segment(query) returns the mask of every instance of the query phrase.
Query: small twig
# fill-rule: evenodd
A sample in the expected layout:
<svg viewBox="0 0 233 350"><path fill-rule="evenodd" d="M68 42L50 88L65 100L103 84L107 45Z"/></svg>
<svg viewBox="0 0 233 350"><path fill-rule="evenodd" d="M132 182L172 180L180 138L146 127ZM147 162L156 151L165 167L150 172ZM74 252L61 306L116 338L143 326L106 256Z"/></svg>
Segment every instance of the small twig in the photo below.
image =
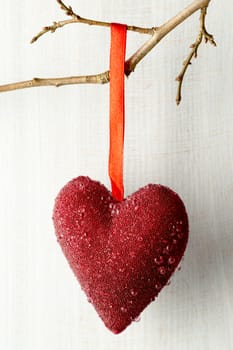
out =
<svg viewBox="0 0 233 350"><path fill-rule="evenodd" d="M0 92L10 91L15 90L35 87L50 86L58 87L67 85L78 84L88 84L86 83L95 84L104 84L109 82L109 71L107 71L96 75L82 76L65 77L53 78L40 78L36 77L31 80L24 81L16 83L8 84L0 86Z"/></svg>
<svg viewBox="0 0 233 350"><path fill-rule="evenodd" d="M59 28L61 28L68 24L76 23L78 22L74 19L69 19L71 20L66 20L57 22L53 22L53 24L52 25L43 27L43 28L37 35L32 38L30 42L31 44L37 41L40 37L49 32L53 33Z"/></svg>
<svg viewBox="0 0 233 350"><path fill-rule="evenodd" d="M57 0L62 10L64 10L66 14L67 15L73 17L69 20L67 20L55 22L54 21L52 25L44 27L37 35L32 38L31 43L33 43L37 41L41 36L49 32L53 33L59 28L61 28L68 24L81 23L90 25L106 27L110 27L111 23L109 22L98 21L90 19L84 18L76 14L70 6L69 7L65 5L62 1L58 0ZM128 25L127 26L127 30L137 32L142 34L146 34L153 35L154 31L155 28L147 28Z"/></svg>
<svg viewBox="0 0 233 350"><path fill-rule="evenodd" d="M72 7L70 6L65 5L63 1L60 0L56 0L62 10L65 11L66 15L74 17L76 17L76 15L73 11Z"/></svg>
<svg viewBox="0 0 233 350"><path fill-rule="evenodd" d="M185 74L188 68L188 66L192 64L192 62L191 62L193 58L197 58L198 52L199 47L202 42L204 37L205 43L209 43L208 42L214 46L216 46L216 43L214 39L213 35L209 34L206 29L205 22L207 11L207 7L205 7L201 9L200 22L200 30L196 40L195 43L190 46L191 50L191 52L183 63L183 67L180 73L177 77L176 79L178 82L178 86L176 100L177 105L179 105L181 101L182 97L182 86L184 79Z"/></svg>

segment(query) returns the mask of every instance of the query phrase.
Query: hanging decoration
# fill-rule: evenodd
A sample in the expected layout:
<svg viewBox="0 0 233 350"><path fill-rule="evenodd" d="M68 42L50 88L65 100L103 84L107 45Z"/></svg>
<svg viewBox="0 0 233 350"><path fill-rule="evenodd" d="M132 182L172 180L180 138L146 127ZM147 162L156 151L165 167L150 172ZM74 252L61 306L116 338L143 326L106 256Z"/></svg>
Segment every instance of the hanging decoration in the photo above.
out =
<svg viewBox="0 0 233 350"><path fill-rule="evenodd" d="M150 184L142 188L125 198L123 175L125 114L124 93L124 81L135 69L138 64L164 37L198 10L200 11L200 28L195 41L190 47L191 51L185 60L181 70L176 79L178 83L176 99L177 106L181 103L184 77L193 59L197 57L199 47L203 41L216 46L214 38L206 29L206 16L211 0L194 0L180 12L160 26L149 28L105 22L82 17L74 12L71 6L67 6L62 0L55 0L70 19L54 21L52 25L46 26L31 40L32 44L48 32L52 33L65 26L78 23L111 28L110 70L94 75L47 78L34 78L30 80L0 85L0 92L4 92L32 87L51 86L58 87L71 84L104 84L110 82L110 133L109 164L108 168L111 186L111 192L99 182L84 176L77 177L64 186L56 198L53 214L53 220L58 241L69 264L88 298L107 327L114 333L119 334L138 317L148 304L156 298L164 286L166 286L184 254L188 239L188 217L182 200L174 191L162 185ZM125 59L127 30L151 36L130 58Z"/></svg>
<svg viewBox="0 0 233 350"><path fill-rule="evenodd" d="M110 80L110 131L109 174L112 188L111 192L103 185L84 176L79 176L68 183L60 192L56 198L53 217L57 238L70 266L78 280L83 290L105 324L112 332L117 334L123 331L132 321L136 320L147 305L156 298L162 288L166 286L184 254L188 238L188 217L183 203L179 196L172 190L162 185L150 184L140 189L128 197L124 199L123 170L124 119L124 70L127 26L120 24L111 24Z"/></svg>

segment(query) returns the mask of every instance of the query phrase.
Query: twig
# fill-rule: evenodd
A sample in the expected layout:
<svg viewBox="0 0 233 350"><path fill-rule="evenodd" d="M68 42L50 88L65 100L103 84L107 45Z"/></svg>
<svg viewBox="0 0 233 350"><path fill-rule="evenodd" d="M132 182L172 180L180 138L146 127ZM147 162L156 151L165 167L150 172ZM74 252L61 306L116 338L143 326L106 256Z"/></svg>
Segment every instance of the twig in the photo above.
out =
<svg viewBox="0 0 233 350"><path fill-rule="evenodd" d="M31 44L35 42L42 36L46 33L50 32L53 33L59 28L61 28L68 24L77 23L77 20L75 19L69 19L71 20L66 20L57 22L53 22L53 24L52 25L43 27L43 28L37 35L32 38L30 42Z"/></svg>
<svg viewBox="0 0 233 350"><path fill-rule="evenodd" d="M32 38L31 43L33 43L37 41L41 36L49 32L53 33L59 28L61 28L68 24L81 23L90 25L95 26L110 27L111 23L84 18L76 14L71 7L66 6L62 1L58 0L57 0L62 10L64 10L66 14L67 15L73 17L69 20L67 20L55 22L54 21L52 25L44 27L37 35ZM127 30L137 32L142 34L146 34L153 35L154 29L156 28L147 28L128 25L127 26Z"/></svg>
<svg viewBox="0 0 233 350"><path fill-rule="evenodd" d="M127 26L128 30L132 30L141 33L151 35L150 39L145 42L125 63L125 75L128 76L134 71L136 66L164 37L176 27L197 11L201 9L201 24L201 41L204 36L206 41L210 41L213 45L215 43L213 37L205 30L205 24L206 10L211 0L194 0L191 4L181 11L175 16L159 27L148 28L144 28L132 26ZM16 90L17 89L22 89L31 87L46 86L54 86L58 87L63 85L91 83L92 84L104 84L110 81L109 71L98 74L89 76L77 76L58 78L34 78L34 79L22 82L8 84L0 86L0 92ZM67 15L72 17L71 19L58 22L54 22L52 26L45 27L42 31L33 38L31 42L34 42L45 33L49 32L53 32L57 29L71 23L85 23L85 24L109 27L111 23L101 22L83 18L73 12L72 8L65 5L62 0L57 0L62 9L66 12ZM184 71L183 75L180 75L181 79L179 82L181 88L183 78L187 69L184 65ZM195 53L194 47L192 57L190 53L190 62ZM196 45L198 49L200 44Z"/></svg>
<svg viewBox="0 0 233 350"><path fill-rule="evenodd" d="M40 78L36 77L31 80L14 83L4 85L0 86L0 92L12 91L15 90L35 87L50 86L58 87L67 85L78 84L104 84L109 82L109 71L107 71L96 75L82 76L61 77L57 78Z"/></svg>
<svg viewBox="0 0 233 350"><path fill-rule="evenodd" d="M190 47L191 48L191 52L190 53L186 59L183 64L183 67L176 79L178 82L178 86L176 100L177 105L179 105L181 101L182 97L182 86L184 79L185 74L188 68L192 63L191 62L193 58L197 58L198 52L199 47L202 42L204 37L205 43L209 43L208 42L214 46L216 46L216 43L214 39L213 35L209 34L206 29L205 22L207 11L207 7L205 7L201 9L200 22L200 30L196 40Z"/></svg>

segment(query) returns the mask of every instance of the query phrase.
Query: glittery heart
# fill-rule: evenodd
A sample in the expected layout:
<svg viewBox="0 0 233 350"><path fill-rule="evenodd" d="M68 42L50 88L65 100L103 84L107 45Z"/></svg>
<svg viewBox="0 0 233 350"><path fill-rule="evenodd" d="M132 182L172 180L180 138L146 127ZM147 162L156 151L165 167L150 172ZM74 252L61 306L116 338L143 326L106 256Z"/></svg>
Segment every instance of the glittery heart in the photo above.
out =
<svg viewBox="0 0 233 350"><path fill-rule="evenodd" d="M153 300L167 283L182 258L186 247L188 236L188 219L183 203L176 193L164 186L151 184L139 190L121 202L115 201L108 190L98 182L94 181L87 177L78 177L67 184L60 192L55 202L53 218L58 241L73 271L86 295L107 327L114 333L120 333L134 320L136 320L145 307Z"/></svg>

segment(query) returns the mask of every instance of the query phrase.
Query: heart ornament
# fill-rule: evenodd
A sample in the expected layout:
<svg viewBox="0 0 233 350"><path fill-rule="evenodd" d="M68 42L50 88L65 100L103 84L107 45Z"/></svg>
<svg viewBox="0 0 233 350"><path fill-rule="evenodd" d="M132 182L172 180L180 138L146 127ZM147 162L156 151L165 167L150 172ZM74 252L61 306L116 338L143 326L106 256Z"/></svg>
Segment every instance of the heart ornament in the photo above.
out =
<svg viewBox="0 0 233 350"><path fill-rule="evenodd" d="M72 269L88 299L93 305L106 326L115 334L122 332L132 321L136 320L145 307L153 300L168 282L183 256L188 238L188 219L183 202L175 192L165 186L152 184L147 185L128 197L124 199L123 172L124 117L124 80L126 37L127 25L111 24L110 78L110 140L109 163L109 176L111 181L112 193L98 182L83 176L73 179L62 189L56 198L53 215L53 220L58 241Z"/></svg>
<svg viewBox="0 0 233 350"><path fill-rule="evenodd" d="M57 238L71 268L88 298L107 327L116 334L124 330L132 321L137 319L140 314L149 303L154 300L163 287L168 284L170 278L184 254L188 238L188 220L185 208L182 201L177 194L165 186L150 184L142 188L122 201L116 201L108 190L98 182L86 177L78 177L67 184L60 192L56 198L53 217Z"/></svg>

